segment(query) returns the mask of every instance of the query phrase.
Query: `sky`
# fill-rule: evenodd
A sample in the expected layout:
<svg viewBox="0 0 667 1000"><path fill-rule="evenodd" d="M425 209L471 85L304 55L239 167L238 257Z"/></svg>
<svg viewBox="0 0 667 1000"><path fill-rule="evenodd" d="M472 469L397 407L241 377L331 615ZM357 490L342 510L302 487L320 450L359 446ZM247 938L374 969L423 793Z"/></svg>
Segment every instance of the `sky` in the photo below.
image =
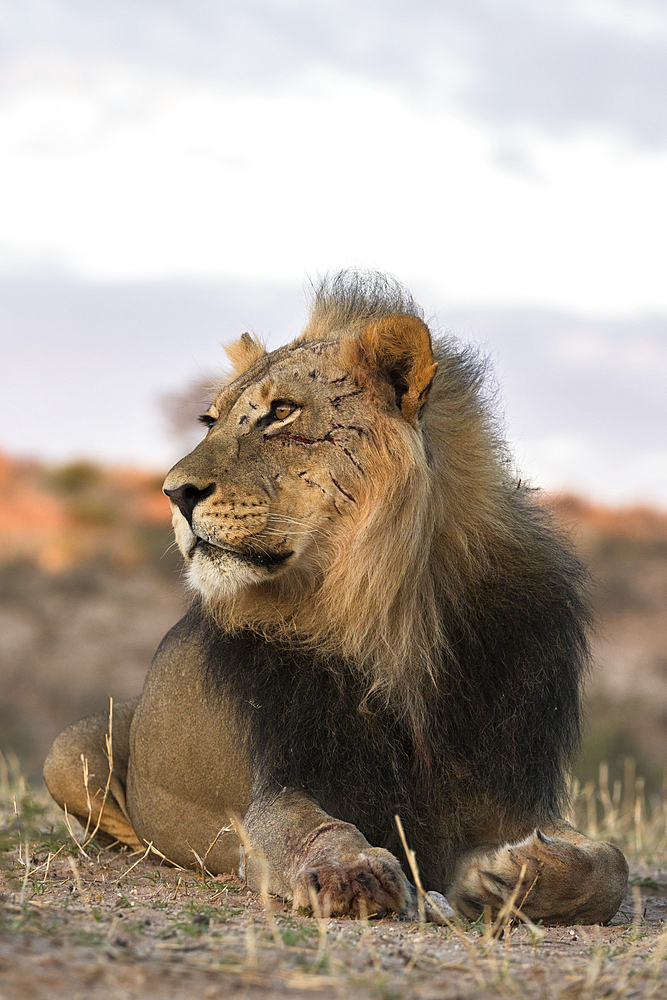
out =
<svg viewBox="0 0 667 1000"><path fill-rule="evenodd" d="M341 0L191 0L187 5L166 0L0 0L0 320L3 332L4 386L0 395L0 449L57 462L96 455L106 461L168 468L183 443L169 437L162 399L221 369L220 343L252 328L275 346L296 334L305 319L305 283L321 273L349 265L390 271L412 290L436 328L476 344L493 362L507 432L525 476L549 489L573 489L603 502L667 504L667 2L663 0Z"/></svg>

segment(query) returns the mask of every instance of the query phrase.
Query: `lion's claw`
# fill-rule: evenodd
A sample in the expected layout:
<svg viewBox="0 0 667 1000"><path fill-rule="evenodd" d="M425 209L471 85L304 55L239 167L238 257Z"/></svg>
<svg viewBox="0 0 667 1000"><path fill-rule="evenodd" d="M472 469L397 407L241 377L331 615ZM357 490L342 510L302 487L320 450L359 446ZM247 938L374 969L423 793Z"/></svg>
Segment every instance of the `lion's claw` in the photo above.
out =
<svg viewBox="0 0 667 1000"><path fill-rule="evenodd" d="M324 853L309 857L296 874L293 893L293 907L297 909L301 907L313 909L330 916L381 917L390 912L401 911L408 905L409 895L408 883L396 858L387 851L379 848L369 848L359 852L345 854L338 859Z"/></svg>

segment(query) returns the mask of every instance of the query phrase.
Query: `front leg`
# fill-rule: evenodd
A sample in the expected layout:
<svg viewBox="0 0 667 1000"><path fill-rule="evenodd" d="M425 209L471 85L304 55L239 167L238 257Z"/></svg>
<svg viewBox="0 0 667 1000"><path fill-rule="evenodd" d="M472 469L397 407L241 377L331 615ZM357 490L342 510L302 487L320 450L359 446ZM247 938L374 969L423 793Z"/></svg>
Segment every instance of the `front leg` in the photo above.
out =
<svg viewBox="0 0 667 1000"><path fill-rule="evenodd" d="M258 890L265 888L270 892L292 901L294 908L316 906L333 916L381 916L388 912L406 910L411 900L410 887L397 859L385 849L372 847L356 827L328 815L305 793L285 788L275 795L262 794L254 798L244 819L244 825L250 846L245 859L245 873L248 884Z"/></svg>
<svg viewBox="0 0 667 1000"><path fill-rule="evenodd" d="M504 905L514 897L514 908L534 922L539 920L548 925L606 923L615 915L627 888L628 866L623 854L612 844L590 841L563 820L535 830L519 841L471 851L460 860L448 898L459 915L475 920L487 909L494 919Z"/></svg>

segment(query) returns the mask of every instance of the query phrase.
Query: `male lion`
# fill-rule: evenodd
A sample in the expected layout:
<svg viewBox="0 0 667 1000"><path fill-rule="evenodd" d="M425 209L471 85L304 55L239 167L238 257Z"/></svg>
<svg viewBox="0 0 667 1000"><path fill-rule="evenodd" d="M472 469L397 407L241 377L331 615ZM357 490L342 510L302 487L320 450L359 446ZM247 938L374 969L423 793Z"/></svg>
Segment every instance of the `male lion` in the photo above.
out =
<svg viewBox="0 0 667 1000"><path fill-rule="evenodd" d="M588 841L565 821L566 773L580 736L580 688L587 663L585 573L527 490L513 479L505 452L480 394L483 367L470 351L431 337L414 301L389 279L344 272L319 287L306 330L290 344L269 354L248 333L227 349L234 371L202 419L209 430L203 442L168 473L164 489L172 504L174 529L194 595L190 610L162 641L139 697L116 708L113 723L113 773L99 828L103 837L136 847L149 843L181 866L195 863L195 851L213 873L239 866L238 836L227 830L230 814L244 818L244 869L248 882L301 905L354 916L409 910L414 893L402 866L395 814L400 815L426 887L446 894L456 913L473 920L486 910L495 915L512 896L528 918L549 923L608 922L625 894L628 864L616 846ZM57 738L45 765L46 781L56 801L84 821L90 815L80 769L82 754L88 759L94 823L98 820L108 766L105 750L106 715L76 723Z"/></svg>

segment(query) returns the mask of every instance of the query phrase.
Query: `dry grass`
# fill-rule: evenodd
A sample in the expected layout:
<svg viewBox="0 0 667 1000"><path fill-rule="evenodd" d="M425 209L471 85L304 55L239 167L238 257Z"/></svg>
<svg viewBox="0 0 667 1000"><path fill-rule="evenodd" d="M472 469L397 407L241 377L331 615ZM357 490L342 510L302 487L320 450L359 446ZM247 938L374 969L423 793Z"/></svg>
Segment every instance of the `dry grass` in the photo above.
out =
<svg viewBox="0 0 667 1000"><path fill-rule="evenodd" d="M574 806L572 820L577 827L593 839L609 840L621 847L629 856L648 864L663 857L667 846L667 771L663 780L662 796L653 796L650 804L646 799L644 779L636 776L634 759L627 757L625 761L623 780L616 780L610 788L608 764L600 763L598 783L590 781L581 786L575 780L572 792Z"/></svg>
<svg viewBox="0 0 667 1000"><path fill-rule="evenodd" d="M386 920L356 921L294 915L278 900L251 894L235 876L212 878L202 858L195 872L174 869L146 851L133 855L98 850L93 842L93 821L83 835L69 829L44 792L30 794L16 758L0 758L1 879L0 912L0 996L5 1000L28 997L71 998L341 996L358 998L547 997L557 1000L576 998L667 997L667 869L663 852L667 843L667 798L646 802L642 783L628 760L624 780L609 787L605 765L601 765L599 782L575 789L574 822L589 835L613 840L628 853L632 869L631 892L610 927L546 928L511 921L512 907L495 924L448 921L442 926Z"/></svg>

